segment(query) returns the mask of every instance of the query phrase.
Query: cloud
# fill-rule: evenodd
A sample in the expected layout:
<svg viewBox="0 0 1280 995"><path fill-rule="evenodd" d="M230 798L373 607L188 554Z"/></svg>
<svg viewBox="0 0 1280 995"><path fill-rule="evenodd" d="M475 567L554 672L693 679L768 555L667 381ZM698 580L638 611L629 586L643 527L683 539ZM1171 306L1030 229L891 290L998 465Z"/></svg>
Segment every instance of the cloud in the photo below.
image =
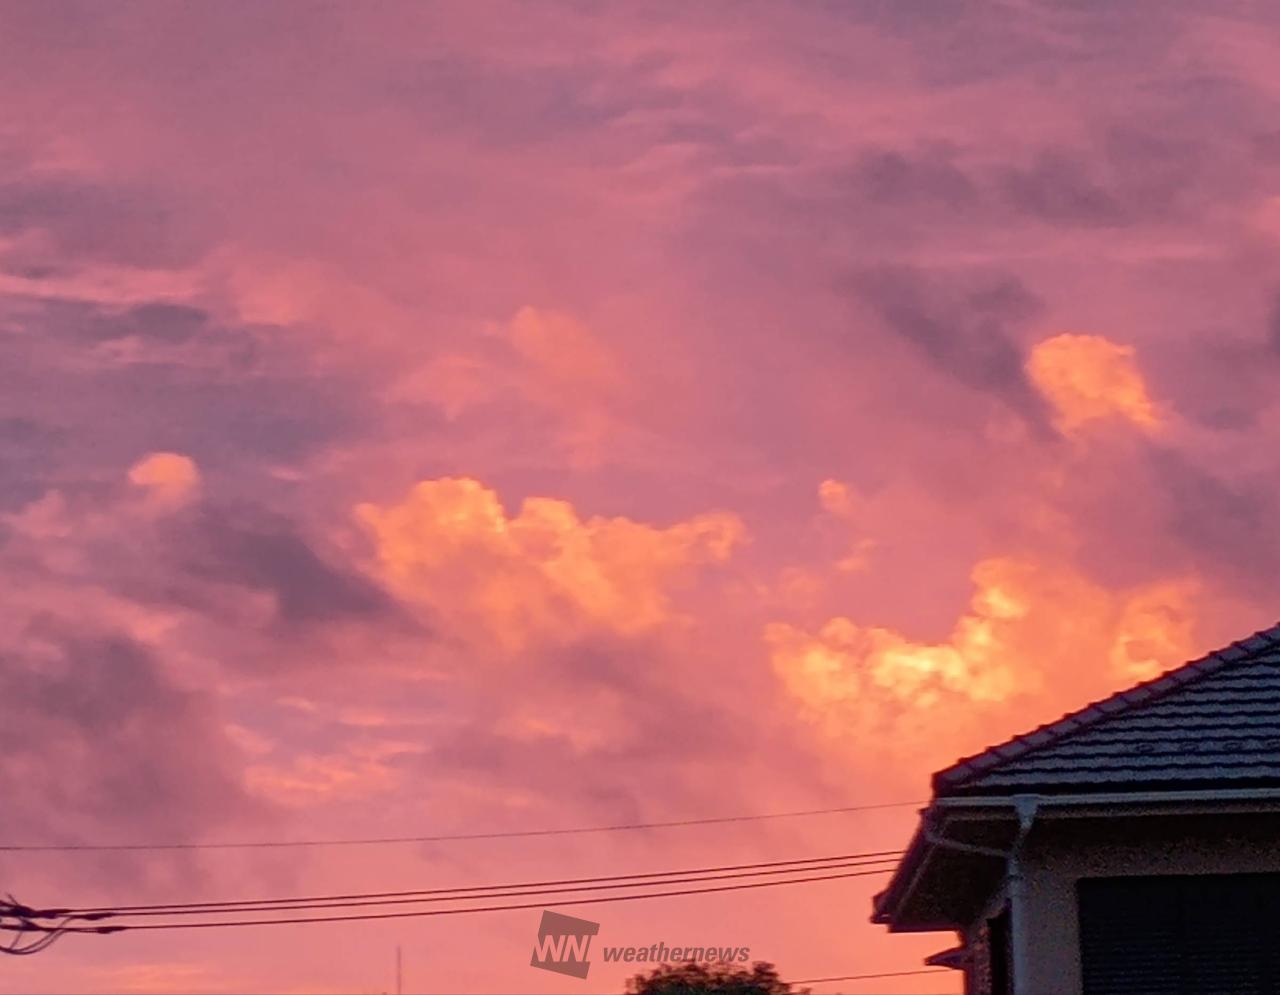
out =
<svg viewBox="0 0 1280 995"><path fill-rule="evenodd" d="M73 175L42 175L32 172L0 179L0 234L17 238L16 246L8 253L23 268L107 262L147 268L178 268L196 263L208 243L172 205L163 202L154 189L97 182Z"/></svg>
<svg viewBox="0 0 1280 995"><path fill-rule="evenodd" d="M623 518L581 517L569 502L545 497L528 497L513 516L507 514L496 492L474 479L444 478L419 482L402 502L386 506L359 504L356 514L375 540L378 568L394 592L409 601L430 607L436 616L459 617L497 643L513 650L525 645L535 635L560 640L597 629L630 635L642 633L672 618L669 589L698 565L725 561L745 534L741 522L729 513L709 513L663 528Z"/></svg>
<svg viewBox="0 0 1280 995"><path fill-rule="evenodd" d="M198 492L200 484L200 473L194 461L189 457L181 454L168 452L156 452L143 457L129 469L128 476L130 483L146 491L157 503L170 507L182 504L194 497Z"/></svg>
<svg viewBox="0 0 1280 995"><path fill-rule="evenodd" d="M195 839L263 810L247 794L238 768L237 751L224 732L212 696L180 687L150 650L122 633L100 630L90 619L46 615L15 631L6 628L0 648L0 695L6 703L6 720L0 734L0 791L8 801L0 813L0 830L6 839L31 841L140 838Z"/></svg>
<svg viewBox="0 0 1280 995"><path fill-rule="evenodd" d="M58 431L26 416L0 417L0 511L20 506L37 497L42 490L41 481L56 457L57 450L64 441Z"/></svg>
<svg viewBox="0 0 1280 995"><path fill-rule="evenodd" d="M217 334L210 315L202 309L190 305L156 300L127 307L119 311L96 311L81 304L81 318L70 330L90 341L105 341L133 338L155 344L179 344L193 341L212 333Z"/></svg>
<svg viewBox="0 0 1280 995"><path fill-rule="evenodd" d="M855 518L859 503L859 498L854 489L844 482L830 478L822 481L818 489L819 504L825 513L842 522L852 522ZM849 542L848 552L835 562L837 569L847 572L868 570L870 553L876 544L874 540L865 536ZM805 572L793 568L783 573L784 586L800 594L805 585Z"/></svg>
<svg viewBox="0 0 1280 995"><path fill-rule="evenodd" d="M208 990L215 991L223 988L227 979L223 971L211 964L177 961L156 961L101 969L99 975L111 990L138 995L162 995L178 990L191 992Z"/></svg>
<svg viewBox="0 0 1280 995"><path fill-rule="evenodd" d="M611 436L621 429L620 412L629 405L635 386L612 349L601 338L573 317L556 311L526 307L519 310L506 328L506 337L526 368L519 381L531 401L560 414L565 422L570 450L595 460Z"/></svg>
<svg viewBox="0 0 1280 995"><path fill-rule="evenodd" d="M1038 342L1026 363L1027 374L1056 411L1055 422L1064 433L1072 434L1095 421L1117 417L1149 431L1161 424L1160 413L1149 395L1145 379L1136 362L1136 350L1131 346L1120 345L1098 335L1063 333Z"/></svg>
<svg viewBox="0 0 1280 995"><path fill-rule="evenodd" d="M198 471L177 453L151 454L112 482L51 489L16 512L0 517L0 567L8 577L7 606L16 620L37 618L50 611L73 613L89 624L126 634L164 659L180 659L203 674L256 675L264 679L337 666L375 667L394 646L412 644L420 651L430 632L422 620L410 616L377 582L355 566L333 538L306 519L295 505L289 517L260 502L217 500L200 490Z"/></svg>
<svg viewBox="0 0 1280 995"><path fill-rule="evenodd" d="M392 599L382 588L347 564L321 555L313 541L285 516L249 506L224 507L206 504L184 519L169 524L173 548L181 551L171 556L190 583L235 585L270 595L275 619L284 626L315 626L351 620L390 623L398 616Z"/></svg>
<svg viewBox="0 0 1280 995"><path fill-rule="evenodd" d="M563 399L563 391L588 392L599 402L610 394L626 389L626 379L618 362L606 345L580 322L565 314L526 306L519 310L509 324L507 335L516 352L544 377L544 389Z"/></svg>
<svg viewBox="0 0 1280 995"><path fill-rule="evenodd" d="M916 150L874 149L862 154L853 168L853 175L869 203L877 206L892 205L904 206L927 205L934 208L961 210L976 206L981 195L978 187L970 176L954 163L954 150L936 147Z"/></svg>
<svg viewBox="0 0 1280 995"><path fill-rule="evenodd" d="M382 825L478 829L824 807L834 795L898 800L935 765L1184 656L1192 620L1228 638L1270 599L1277 420L1261 323L1280 241L1257 223L1280 161L1255 154L1273 114L1272 18L1027 3L954 12L908 5L737 5L729 33L722 9L508 5L497 18L442 4L329 9L31 5L0 10L0 82L12 128L0 130L0 506L27 510L0 520L0 632L71 710L63 726L16 727L56 751L49 780L4 782L47 828L45 800L71 809L131 755L91 713L155 729L156 824L105 812L101 827L131 838L202 831L165 820L161 798L198 807L167 762L192 742L187 777L239 816L207 764L222 760L235 790L288 804L265 836L380 835ZM1157 426L1064 378L1087 445L1063 444L1052 420L1068 418L1027 365L1032 346L1060 329L1122 328ZM611 834L565 844L564 858L613 866L728 838ZM358 864L316 861L302 880L346 890L350 877L404 876L417 853L367 854ZM440 958L474 990L511 990L510 974L471 935ZM127 469L154 452L190 458L199 484L163 515L146 495L185 491L179 474L130 484ZM249 940L239 990L280 990L302 959ZM735 832L733 846L781 852L827 826L778 824ZM143 703L168 686L179 698L131 713L94 662L100 658ZM114 987L67 979L85 943L36 981L56 990ZM59 737L105 748L63 779ZM163 964L174 951L141 936L122 956ZM775 938L798 965L817 948L796 928ZM267 869L233 891L279 894ZM33 700L6 672L0 687L22 709ZM425 878L471 857L452 846ZM341 956L320 950L311 988ZM885 813L884 846L910 827ZM145 663L125 663L108 640L135 647Z"/></svg>
<svg viewBox="0 0 1280 995"><path fill-rule="evenodd" d="M853 282L858 294L881 318L886 326L910 345L941 374L998 398L1034 423L1040 418L1040 405L1023 372L1021 352L1011 331L1038 312L1041 303L1017 277L970 278L957 283L941 282L915 267L881 266L862 271Z"/></svg>
<svg viewBox="0 0 1280 995"><path fill-rule="evenodd" d="M1130 477L1113 477L1113 486L1132 501L1138 485L1147 488L1150 498L1135 510L1146 518L1158 513L1165 534L1179 544L1198 566L1224 587L1233 586L1240 595L1252 595L1264 610L1274 610L1270 565L1280 553L1276 524L1280 516L1276 479L1270 474L1224 474L1221 468L1207 468L1174 449L1151 445L1140 462L1126 468Z"/></svg>
<svg viewBox="0 0 1280 995"><path fill-rule="evenodd" d="M775 671L797 711L833 749L846 751L846 761L858 768L883 761L902 771L940 766L960 754L974 751L1029 724L1027 716L1049 717L1065 703L1078 703L1153 675L1192 656L1196 585L1188 580L1163 581L1119 592L1100 587L1073 571L1015 558L991 558L976 564L972 576L975 589L969 609L957 619L947 639L934 643L917 641L900 631L834 617L814 632L786 623L769 624L764 633Z"/></svg>
<svg viewBox="0 0 1280 995"><path fill-rule="evenodd" d="M375 409L359 400L357 382L352 373L320 369L303 341L283 338L266 328L222 324L202 309L153 299L123 307L78 299L0 297L0 393L24 421L60 438L57 450L43 455L46 475L60 479L93 477L149 451L180 453L194 460L205 473L219 471L236 481L306 458L334 443L359 434L370 422Z"/></svg>
<svg viewBox="0 0 1280 995"><path fill-rule="evenodd" d="M1128 220L1124 207L1108 189L1094 178L1086 163L1061 151L1042 151L1030 166L1010 170L1004 180L1005 193L1015 206L1038 219L1049 222L1093 226L1117 226Z"/></svg>
<svg viewBox="0 0 1280 995"><path fill-rule="evenodd" d="M851 489L846 483L833 479L826 479L821 482L818 489L819 502L823 509L830 514L840 517L847 517L853 512L855 505L855 496Z"/></svg>
<svg viewBox="0 0 1280 995"><path fill-rule="evenodd" d="M253 794L285 806L302 808L344 800L357 800L402 789L404 785L403 773L396 766L396 760L425 751L423 743L389 741L375 744L356 744L347 753L295 754L284 764L251 763L245 770L246 786Z"/></svg>
<svg viewBox="0 0 1280 995"><path fill-rule="evenodd" d="M515 417L546 419L575 463L592 464L616 448L618 437L630 429L627 416L635 413L638 392L634 368L628 368L611 341L565 311L527 306L520 308L508 322L487 328L488 334L476 336L455 351L441 352L424 365L398 378L390 394L396 401L433 404L453 420L485 408Z"/></svg>

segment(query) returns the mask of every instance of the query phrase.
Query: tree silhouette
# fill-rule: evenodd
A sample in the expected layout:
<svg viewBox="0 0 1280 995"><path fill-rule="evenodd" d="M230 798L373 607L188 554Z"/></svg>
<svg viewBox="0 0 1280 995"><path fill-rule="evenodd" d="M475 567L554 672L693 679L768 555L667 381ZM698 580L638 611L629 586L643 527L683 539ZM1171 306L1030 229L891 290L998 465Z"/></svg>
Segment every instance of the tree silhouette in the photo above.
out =
<svg viewBox="0 0 1280 995"><path fill-rule="evenodd" d="M690 962L679 965L663 965L647 973L634 975L627 983L627 995L810 995L810 989L793 989L792 985L780 979L776 969L772 964L760 960L748 968L722 963L709 964Z"/></svg>

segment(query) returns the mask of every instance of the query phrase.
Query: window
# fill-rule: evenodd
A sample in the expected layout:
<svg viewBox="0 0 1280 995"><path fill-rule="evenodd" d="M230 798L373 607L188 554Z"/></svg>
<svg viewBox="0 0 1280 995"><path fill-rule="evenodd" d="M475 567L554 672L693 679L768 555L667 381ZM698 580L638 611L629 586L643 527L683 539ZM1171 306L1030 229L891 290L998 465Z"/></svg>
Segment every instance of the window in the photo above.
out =
<svg viewBox="0 0 1280 995"><path fill-rule="evenodd" d="M1240 874L1084 879L1077 885L1084 995L1271 995L1280 991L1280 874Z"/></svg>
<svg viewBox="0 0 1280 995"><path fill-rule="evenodd" d="M1010 948L1010 916L1007 906L1000 913L982 922L968 945L972 955L966 974L966 995L1011 995Z"/></svg>

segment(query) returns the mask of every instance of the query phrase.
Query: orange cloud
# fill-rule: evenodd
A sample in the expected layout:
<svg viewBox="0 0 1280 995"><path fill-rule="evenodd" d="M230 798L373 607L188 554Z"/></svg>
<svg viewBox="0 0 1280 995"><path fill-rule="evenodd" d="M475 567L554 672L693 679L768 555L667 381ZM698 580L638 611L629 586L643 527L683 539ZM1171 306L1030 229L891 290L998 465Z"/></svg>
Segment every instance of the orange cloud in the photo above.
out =
<svg viewBox="0 0 1280 995"><path fill-rule="evenodd" d="M1064 333L1039 342L1026 363L1028 376L1055 409L1057 425L1069 434L1096 420L1119 416L1147 430L1156 428L1160 421L1157 408L1149 396L1145 380L1136 363L1134 347L1117 344L1101 336Z"/></svg>
<svg viewBox="0 0 1280 995"><path fill-rule="evenodd" d="M852 513L854 505L854 497L849 486L839 480L827 479L820 483L818 491L819 500L822 507L828 513L842 517L846 517Z"/></svg>
<svg viewBox="0 0 1280 995"><path fill-rule="evenodd" d="M167 505L181 504L193 497L200 487L200 473L194 461L185 455L169 452L153 452L135 463L128 472L128 480L136 486L145 489L157 502Z"/></svg>
<svg viewBox="0 0 1280 995"><path fill-rule="evenodd" d="M108 990L141 995L161 995L175 991L208 991L225 990L226 977L219 974L210 965L182 962L143 962L102 969L101 976L110 981L102 987Z"/></svg>
<svg viewBox="0 0 1280 995"><path fill-rule="evenodd" d="M400 787L401 774L393 762L397 757L424 752L426 748L420 743L389 742L358 747L348 753L296 756L286 765L255 764L246 768L245 775L249 790L260 797L280 805L299 808L340 800L360 799L393 791Z"/></svg>
<svg viewBox="0 0 1280 995"><path fill-rule="evenodd" d="M526 306L518 310L508 323L487 329L507 350L502 356L489 349L454 351L435 356L423 366L400 377L389 391L392 398L412 403L425 400L440 407L450 419L455 419L466 410L513 397L555 416L560 422L559 435L575 461L591 464L597 461L605 446L626 427L620 412L633 405L637 392L620 359L606 341L577 319L563 312Z"/></svg>
<svg viewBox="0 0 1280 995"><path fill-rule="evenodd" d="M556 412L565 419L567 443L577 459L590 463L597 459L607 439L619 430L618 411L630 392L630 384L612 350L584 324L560 312L525 307L518 311L506 329L506 337L524 363L523 390L530 400Z"/></svg>
<svg viewBox="0 0 1280 995"><path fill-rule="evenodd" d="M846 748L861 749L872 743L893 753L888 759L918 771L921 765L939 766L1029 725L1029 715L1044 719L1111 690L1151 676L1192 656L1193 650L1192 584L1174 581L1123 592L1109 591L1068 570L1054 569L1014 558L994 558L979 562L972 573L975 590L969 609L958 619L946 641L924 644L892 629L860 625L845 617L833 618L815 633L777 622L764 630L775 670L800 713L825 738Z"/></svg>
<svg viewBox="0 0 1280 995"><path fill-rule="evenodd" d="M208 261L208 277L221 283L242 321L252 324L286 325L312 322L345 336L358 336L366 349L382 335L397 331L407 333L421 327L417 321L377 287L353 274L348 268L317 258L288 257L270 253L249 253L242 249L221 251Z"/></svg>
<svg viewBox="0 0 1280 995"><path fill-rule="evenodd" d="M613 354L586 326L567 315L559 312L524 307L517 312L509 325L507 336L515 350L534 368L541 373L548 388L554 390L567 389L584 390L600 399L623 388L625 379Z"/></svg>
<svg viewBox="0 0 1280 995"><path fill-rule="evenodd" d="M487 402L511 386L502 382L502 374L478 358L462 354L446 353L431 360L427 365L404 376L391 386L389 393L394 400L414 402L425 400L439 407L450 420L456 419L467 410Z"/></svg>
<svg viewBox="0 0 1280 995"><path fill-rule="evenodd" d="M820 484L818 490L818 500L824 512L838 519L845 520L852 519L857 508L858 496L849 485L834 479L825 479ZM852 542L847 553L836 561L836 568L844 572L856 572L866 570L870 564L870 554L875 546L874 540L865 537Z"/></svg>
<svg viewBox="0 0 1280 995"><path fill-rule="evenodd" d="M535 636L566 638L594 628L628 635L647 631L672 617L668 590L695 565L726 560L743 535L743 526L735 515L711 512L663 529L624 518L581 518L569 502L548 498L527 498L516 514L508 516L496 492L473 479L444 478L420 482L401 503L388 506L361 504L355 512L375 538L379 566L389 585L404 598L431 607L437 614L465 620L507 649L519 649Z"/></svg>

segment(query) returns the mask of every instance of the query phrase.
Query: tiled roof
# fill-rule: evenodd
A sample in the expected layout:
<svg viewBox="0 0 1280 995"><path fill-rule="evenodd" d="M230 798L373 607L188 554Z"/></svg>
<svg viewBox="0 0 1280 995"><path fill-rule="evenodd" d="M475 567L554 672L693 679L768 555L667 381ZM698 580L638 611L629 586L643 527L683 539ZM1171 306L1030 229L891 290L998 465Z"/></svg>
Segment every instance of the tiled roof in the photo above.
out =
<svg viewBox="0 0 1280 995"><path fill-rule="evenodd" d="M1158 786L1166 788L1280 785L1280 624L1068 715L1057 721L965 759L933 776L936 795L1071 791L1091 789L1121 791Z"/></svg>

